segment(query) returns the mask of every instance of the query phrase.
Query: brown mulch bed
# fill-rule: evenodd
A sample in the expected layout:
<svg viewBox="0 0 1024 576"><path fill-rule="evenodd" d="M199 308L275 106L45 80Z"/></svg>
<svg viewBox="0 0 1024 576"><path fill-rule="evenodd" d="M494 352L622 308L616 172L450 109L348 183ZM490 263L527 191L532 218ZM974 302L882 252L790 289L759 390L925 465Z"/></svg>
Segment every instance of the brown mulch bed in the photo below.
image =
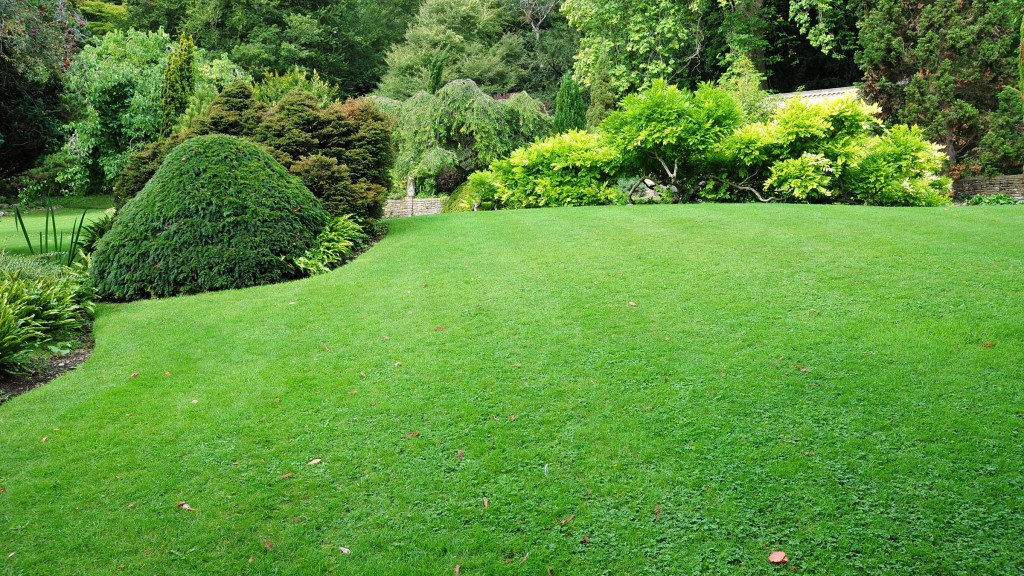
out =
<svg viewBox="0 0 1024 576"><path fill-rule="evenodd" d="M92 354L92 343L87 343L83 347L63 355L55 355L35 362L30 366L27 374L17 375L6 375L0 376L0 405L14 397L44 384L72 370L85 361Z"/></svg>

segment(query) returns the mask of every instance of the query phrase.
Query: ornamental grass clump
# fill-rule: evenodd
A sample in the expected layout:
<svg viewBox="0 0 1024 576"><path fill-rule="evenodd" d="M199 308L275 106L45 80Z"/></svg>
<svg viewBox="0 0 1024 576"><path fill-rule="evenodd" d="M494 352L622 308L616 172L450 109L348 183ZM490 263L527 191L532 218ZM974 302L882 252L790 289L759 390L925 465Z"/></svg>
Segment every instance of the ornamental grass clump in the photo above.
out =
<svg viewBox="0 0 1024 576"><path fill-rule="evenodd" d="M264 150L240 138L222 135L194 137L174 149L144 189L126 204L110 232L99 242L89 273L99 295L106 299L123 300L179 295L273 283L301 275L294 261L315 245L329 218L312 193Z"/></svg>

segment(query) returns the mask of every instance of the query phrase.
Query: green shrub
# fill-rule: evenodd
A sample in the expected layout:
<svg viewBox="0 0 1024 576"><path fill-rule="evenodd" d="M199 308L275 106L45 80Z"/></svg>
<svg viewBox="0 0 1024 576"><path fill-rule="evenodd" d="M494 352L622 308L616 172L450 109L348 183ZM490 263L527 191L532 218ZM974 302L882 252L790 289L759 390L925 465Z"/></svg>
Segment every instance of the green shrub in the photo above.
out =
<svg viewBox="0 0 1024 576"><path fill-rule="evenodd" d="M804 153L800 158L782 160L771 167L771 177L765 182L765 187L781 193L784 197L804 201L831 198L833 194L832 181L834 170L832 163L829 159L819 154Z"/></svg>
<svg viewBox="0 0 1024 576"><path fill-rule="evenodd" d="M448 213L453 212L465 212L477 210L492 210L500 207L498 200L504 190L493 171L479 171L469 175L466 182L459 186L442 204L442 212Z"/></svg>
<svg viewBox="0 0 1024 576"><path fill-rule="evenodd" d="M498 187L497 198L505 207L518 208L549 206L579 206L623 203L626 199L616 185L621 159L617 152L598 134L571 130L514 151L508 159L497 161L490 166Z"/></svg>
<svg viewBox="0 0 1024 576"><path fill-rule="evenodd" d="M350 169L345 164L339 164L337 159L317 154L305 157L290 167L289 171L299 177L310 190L321 202L325 210L336 216L349 214L366 219L383 217L383 205L387 192L384 187L361 180L353 183Z"/></svg>
<svg viewBox="0 0 1024 576"><path fill-rule="evenodd" d="M271 72L265 75L252 87L253 97L266 106L272 106L281 101L287 93L299 90L313 95L321 107L326 107L337 99L338 95L337 87L322 79L315 70L310 74L297 66L284 73Z"/></svg>
<svg viewBox="0 0 1024 576"><path fill-rule="evenodd" d="M99 294L107 299L128 300L242 287L276 282L297 276L294 261L312 247L329 219L314 196L266 152L242 139L221 135L208 135L190 139L167 154L167 159L143 190L125 206L111 230L98 244L89 273Z"/></svg>
<svg viewBox="0 0 1024 576"><path fill-rule="evenodd" d="M317 238L316 246L308 250L296 260L297 267L304 273L308 275L315 275L325 273L345 263L352 255L368 238L358 223L353 220L351 215L343 215L332 219Z"/></svg>
<svg viewBox="0 0 1024 576"><path fill-rule="evenodd" d="M561 80L555 102L555 114L553 119L552 130L556 133L566 132L570 130L585 130L587 121L586 116L587 106L584 101L578 84L571 74L567 72Z"/></svg>
<svg viewBox="0 0 1024 576"><path fill-rule="evenodd" d="M987 195L979 194L970 197L965 203L965 205L973 206L984 205L1015 205L1023 203L1015 198L1005 194L997 194Z"/></svg>
<svg viewBox="0 0 1024 576"><path fill-rule="evenodd" d="M247 136L252 134L263 119L266 108L263 104L253 98L253 93L250 84L243 80L235 80L225 86L211 104L205 118L198 122L196 134L223 134L239 136Z"/></svg>
<svg viewBox="0 0 1024 576"><path fill-rule="evenodd" d="M15 256L0 251L0 373L17 371L26 359L43 344L73 338L89 325L93 314L93 294L83 276L67 268L36 258Z"/></svg>
<svg viewBox="0 0 1024 576"><path fill-rule="evenodd" d="M939 174L948 159L939 145L928 142L920 128L895 125L884 136L873 138L865 144L863 157L855 161L845 177L844 186L855 199L866 204L888 206L936 206L950 203L951 180Z"/></svg>

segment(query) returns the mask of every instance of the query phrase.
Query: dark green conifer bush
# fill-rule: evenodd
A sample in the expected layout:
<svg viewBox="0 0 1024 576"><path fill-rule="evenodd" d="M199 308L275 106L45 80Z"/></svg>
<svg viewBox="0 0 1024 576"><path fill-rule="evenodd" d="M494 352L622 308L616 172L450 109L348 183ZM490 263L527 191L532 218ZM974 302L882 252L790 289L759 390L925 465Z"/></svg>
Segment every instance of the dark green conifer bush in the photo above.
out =
<svg viewBox="0 0 1024 576"><path fill-rule="evenodd" d="M107 299L125 300L176 295L265 284L293 278L299 274L294 261L315 245L317 237L326 225L329 218L311 192L267 153L246 140L223 135L208 135L191 139L169 152L167 159L143 190L124 207L112 230L99 242L89 273L99 295Z"/></svg>

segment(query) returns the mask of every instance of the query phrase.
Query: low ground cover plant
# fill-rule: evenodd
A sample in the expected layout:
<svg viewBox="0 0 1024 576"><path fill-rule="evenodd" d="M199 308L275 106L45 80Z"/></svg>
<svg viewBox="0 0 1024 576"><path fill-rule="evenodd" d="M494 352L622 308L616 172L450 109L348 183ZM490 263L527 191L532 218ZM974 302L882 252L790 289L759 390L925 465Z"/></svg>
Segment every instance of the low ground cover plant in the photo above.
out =
<svg viewBox="0 0 1024 576"><path fill-rule="evenodd" d="M196 137L171 150L165 162L139 195L126 204L109 232L99 242L89 271L99 296L116 300L130 300L242 287L276 282L300 275L294 261L316 245L316 239L327 224L329 217L309 190L264 150L240 138L218 134Z"/></svg>
<svg viewBox="0 0 1024 576"><path fill-rule="evenodd" d="M71 347L65 343L81 337L90 324L93 314L93 294L83 273L38 257L20 256L0 251L0 374L19 372L32 355L45 345L52 345L56 348Z"/></svg>

